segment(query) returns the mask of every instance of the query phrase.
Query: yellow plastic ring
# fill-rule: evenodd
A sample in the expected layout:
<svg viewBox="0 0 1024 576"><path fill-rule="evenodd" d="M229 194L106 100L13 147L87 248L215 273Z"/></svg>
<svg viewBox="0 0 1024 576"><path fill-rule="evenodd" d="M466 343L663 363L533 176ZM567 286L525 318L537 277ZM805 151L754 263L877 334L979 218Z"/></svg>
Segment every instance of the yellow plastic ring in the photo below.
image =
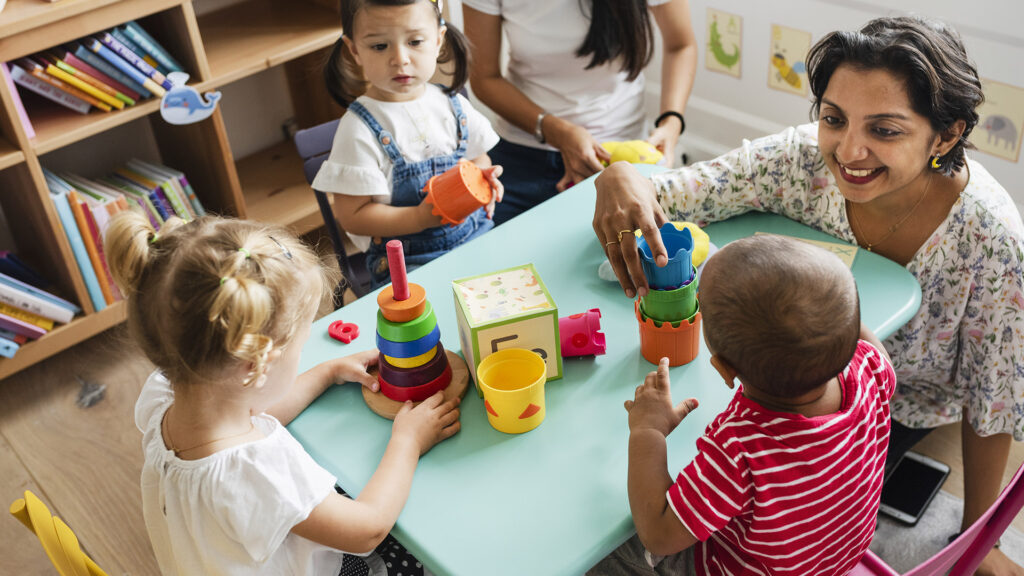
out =
<svg viewBox="0 0 1024 576"><path fill-rule="evenodd" d="M437 347L433 348L424 354L408 358L393 357L385 355L384 358L388 363L395 367L407 369L422 366L428 362L437 354L440 343Z"/></svg>

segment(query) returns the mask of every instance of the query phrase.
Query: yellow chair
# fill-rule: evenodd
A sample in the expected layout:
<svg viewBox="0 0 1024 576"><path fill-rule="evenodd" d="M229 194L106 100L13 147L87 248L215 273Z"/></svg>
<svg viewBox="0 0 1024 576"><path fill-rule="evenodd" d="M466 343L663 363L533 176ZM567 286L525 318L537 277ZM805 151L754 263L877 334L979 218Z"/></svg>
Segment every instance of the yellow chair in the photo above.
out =
<svg viewBox="0 0 1024 576"><path fill-rule="evenodd" d="M52 515L46 505L30 491L25 491L24 497L14 501L10 508L10 513L29 529L36 534L49 558L61 576L108 576L105 572L96 565L81 549L74 533L60 518Z"/></svg>

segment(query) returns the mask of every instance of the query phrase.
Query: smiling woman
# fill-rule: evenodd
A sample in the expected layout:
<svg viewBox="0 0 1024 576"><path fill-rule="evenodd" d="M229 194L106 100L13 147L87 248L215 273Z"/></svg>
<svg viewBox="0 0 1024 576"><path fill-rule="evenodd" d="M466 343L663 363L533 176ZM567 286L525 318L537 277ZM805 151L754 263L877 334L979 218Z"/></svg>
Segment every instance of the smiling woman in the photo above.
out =
<svg viewBox="0 0 1024 576"><path fill-rule="evenodd" d="M791 128L779 134L755 140L718 158L644 179L629 164L613 164L598 178L594 228L627 295L648 290L631 236L612 244L618 230L640 228L659 259L667 258L655 230L667 220L689 220L704 224L754 210L775 212L881 254L906 266L919 282L923 292L920 313L886 341L899 381L892 403L893 428L887 466L893 465L914 443L935 427L957 421L963 422L965 491L964 527L970 525L996 498L1012 440L1024 440L1024 291L1024 223L1006 191L979 163L965 156L966 139L978 121L976 109L983 99L979 79L956 32L941 23L915 18L878 18L857 32L833 32L812 47L807 63L818 123ZM1024 574L998 550L991 551L978 572Z"/></svg>

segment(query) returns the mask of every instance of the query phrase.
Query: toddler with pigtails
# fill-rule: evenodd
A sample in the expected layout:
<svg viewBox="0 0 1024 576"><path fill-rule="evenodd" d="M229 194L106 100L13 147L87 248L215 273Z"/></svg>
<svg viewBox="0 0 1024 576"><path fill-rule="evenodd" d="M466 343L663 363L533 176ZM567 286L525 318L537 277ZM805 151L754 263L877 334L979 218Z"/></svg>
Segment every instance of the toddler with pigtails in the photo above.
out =
<svg viewBox="0 0 1024 576"><path fill-rule="evenodd" d="M239 575L338 575L347 558L371 555L387 536L405 503L419 457L435 444L459 431L458 399L444 402L441 392L415 407L406 404L395 419L390 440L374 475L354 501L335 492L336 478L316 463L284 427L329 386L352 381L376 389L376 381L366 370L376 362L377 350L330 360L297 375L302 346L309 337L314 314L333 283L315 253L282 228L248 221L206 217L187 223L171 218L158 233L143 215L129 211L112 220L105 243L112 273L127 299L129 329L147 357L157 368L144 384L135 408L135 423L143 435L142 497L145 521L161 572L166 575L226 574ZM387 573L383 560L371 557L372 574Z"/></svg>

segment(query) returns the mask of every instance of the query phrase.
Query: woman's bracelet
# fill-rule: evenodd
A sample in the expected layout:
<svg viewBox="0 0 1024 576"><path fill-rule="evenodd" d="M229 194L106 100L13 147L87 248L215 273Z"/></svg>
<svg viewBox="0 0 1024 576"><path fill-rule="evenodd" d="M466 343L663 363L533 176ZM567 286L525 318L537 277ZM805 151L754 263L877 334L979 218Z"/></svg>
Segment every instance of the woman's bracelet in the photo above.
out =
<svg viewBox="0 0 1024 576"><path fill-rule="evenodd" d="M680 136L685 130L686 124L683 116L681 113L674 111L667 111L659 115L654 122L654 126L658 127L663 120L669 117L675 117L679 120L681 125L680 130Z"/></svg>

